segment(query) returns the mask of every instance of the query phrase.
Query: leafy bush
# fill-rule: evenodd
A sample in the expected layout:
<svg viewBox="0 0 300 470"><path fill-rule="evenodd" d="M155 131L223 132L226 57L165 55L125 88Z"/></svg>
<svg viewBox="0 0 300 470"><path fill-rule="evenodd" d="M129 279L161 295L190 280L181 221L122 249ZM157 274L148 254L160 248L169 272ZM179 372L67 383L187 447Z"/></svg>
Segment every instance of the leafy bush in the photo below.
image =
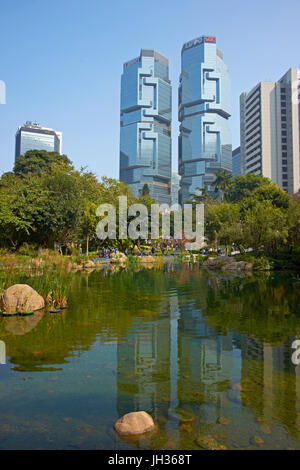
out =
<svg viewBox="0 0 300 470"><path fill-rule="evenodd" d="M252 263L253 267L253 270L260 271L268 271L273 269L274 265L273 261L268 258L263 256L257 257L256 257L251 254L244 254L242 255L235 255L234 258L237 261L244 261L250 263Z"/></svg>
<svg viewBox="0 0 300 470"><path fill-rule="evenodd" d="M25 242L19 249L18 252L20 255L31 256L29 257L34 257L38 256L38 251L37 246L33 245L29 245L29 244Z"/></svg>
<svg viewBox="0 0 300 470"><path fill-rule="evenodd" d="M133 255L129 254L127 258L126 263L127 267L130 266L135 266L139 265L140 261L139 257L137 255Z"/></svg>

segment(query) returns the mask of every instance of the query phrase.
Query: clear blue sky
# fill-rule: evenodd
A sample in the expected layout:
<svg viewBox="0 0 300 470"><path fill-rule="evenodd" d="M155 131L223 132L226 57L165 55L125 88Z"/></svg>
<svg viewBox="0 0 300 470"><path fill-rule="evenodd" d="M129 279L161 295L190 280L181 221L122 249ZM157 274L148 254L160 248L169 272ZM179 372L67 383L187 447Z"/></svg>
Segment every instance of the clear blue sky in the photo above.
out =
<svg viewBox="0 0 300 470"><path fill-rule="evenodd" d="M17 127L28 119L63 132L63 150L73 161L76 167L87 166L99 176L118 177L119 155L119 120L120 80L123 62L138 56L141 48L155 48L170 60L170 76L173 86L173 165L177 170L177 140L178 132L177 109L177 91L180 68L180 52L183 43L201 35L216 35L217 45L224 53L224 59L229 68L232 84L233 112L231 123L234 149L239 143L239 96L242 91L249 91L258 81L279 79L290 66L300 67L300 0L255 0L244 2L237 0L151 0L147 2L135 0L0 0L0 79L7 83L7 105L0 105L0 173L11 170L14 162L14 138Z"/></svg>

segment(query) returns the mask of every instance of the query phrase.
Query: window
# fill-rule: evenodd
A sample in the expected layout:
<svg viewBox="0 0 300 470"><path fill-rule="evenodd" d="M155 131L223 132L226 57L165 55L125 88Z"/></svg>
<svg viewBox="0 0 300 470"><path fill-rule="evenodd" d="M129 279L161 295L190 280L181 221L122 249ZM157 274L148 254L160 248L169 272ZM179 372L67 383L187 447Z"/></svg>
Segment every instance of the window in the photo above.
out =
<svg viewBox="0 0 300 470"><path fill-rule="evenodd" d="M282 164L285 165L287 165L287 160L282 160Z"/></svg>
<svg viewBox="0 0 300 470"><path fill-rule="evenodd" d="M287 167L282 167L282 171L285 172L287 172Z"/></svg>
<svg viewBox="0 0 300 470"><path fill-rule="evenodd" d="M287 143L287 139L286 138L282 138L282 143Z"/></svg>

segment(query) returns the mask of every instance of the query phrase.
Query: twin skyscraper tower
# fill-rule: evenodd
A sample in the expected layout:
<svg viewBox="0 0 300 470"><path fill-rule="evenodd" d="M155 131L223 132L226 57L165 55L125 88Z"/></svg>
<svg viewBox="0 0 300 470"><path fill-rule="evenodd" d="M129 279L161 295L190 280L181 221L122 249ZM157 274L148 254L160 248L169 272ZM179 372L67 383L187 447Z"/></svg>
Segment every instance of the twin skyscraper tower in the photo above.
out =
<svg viewBox="0 0 300 470"><path fill-rule="evenodd" d="M180 127L178 143L178 172L181 177L179 195L179 204L190 199L190 194L198 192L205 187L208 192L214 190L213 184L217 170L232 170L232 151L231 134L228 123L231 113L231 89L228 71L223 61L223 54L217 47L215 37L203 36L183 44L181 55L181 70L178 94L178 104ZM143 191L144 185L148 185L150 196L161 204L171 204L172 168L172 89L169 77L169 62L164 56L154 50L141 49L140 56L124 64L121 83L120 144L120 180L130 185L137 197Z"/></svg>

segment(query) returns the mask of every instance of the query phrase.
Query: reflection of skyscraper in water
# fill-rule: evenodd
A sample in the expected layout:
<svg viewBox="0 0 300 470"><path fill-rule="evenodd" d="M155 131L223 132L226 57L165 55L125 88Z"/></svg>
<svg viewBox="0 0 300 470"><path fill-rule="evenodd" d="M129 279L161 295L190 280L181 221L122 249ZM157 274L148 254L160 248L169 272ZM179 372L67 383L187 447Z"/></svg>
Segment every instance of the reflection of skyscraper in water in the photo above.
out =
<svg viewBox="0 0 300 470"><path fill-rule="evenodd" d="M139 318L126 337L118 345L117 358L118 362L117 371L117 394L118 412L120 416L130 411L146 410L151 413L156 422L158 422L161 430L165 427L171 403L177 403L178 369L178 321L179 315L177 291L170 290L168 301L162 303L160 311L153 321Z"/></svg>
<svg viewBox="0 0 300 470"><path fill-rule="evenodd" d="M220 411L224 395L218 387L218 384L230 379L233 362L232 332L227 335L221 335L215 327L209 326L200 309L196 309L193 305L185 306L181 311L181 317L179 322L178 341L179 370L178 389L179 406L183 408L188 403L197 403L197 395L201 393L203 402L215 405L216 420L220 415ZM186 378L188 378L189 388L186 387Z"/></svg>
<svg viewBox="0 0 300 470"><path fill-rule="evenodd" d="M138 318L126 337L118 345L117 357L118 361L117 375L118 403L118 409L119 415L132 411L146 410L154 412L154 418L157 412L156 408L158 403L164 407L168 407L170 399L170 364L171 340L170 335L171 331L170 326L170 308L168 304L163 304L161 316L158 321L157 316L153 321L145 319Z"/></svg>
<svg viewBox="0 0 300 470"><path fill-rule="evenodd" d="M299 366L295 367L291 360L292 351L291 346L296 337L292 336L288 340L283 342L278 346L272 348L272 353L271 357L273 361L273 370L272 391L276 386L276 393L273 392L273 408L275 417L281 422L288 423L290 422L289 429L290 433L298 438L300 437L300 383ZM291 417L293 418L291 423Z"/></svg>
<svg viewBox="0 0 300 470"><path fill-rule="evenodd" d="M136 411L141 410L154 411L154 417L168 416L168 410L178 406L184 408L187 402L194 402L193 392L203 392L207 400L216 405L216 420L219 416L222 403L222 394L211 386L218 382L230 380L233 363L233 334L220 335L217 329L208 325L202 314L201 310L178 301L177 292L174 288L174 292L170 291L168 301L162 304L159 318L142 322L140 318L123 341L118 344L118 367L117 377L118 399L118 411L120 416L129 411Z"/></svg>

